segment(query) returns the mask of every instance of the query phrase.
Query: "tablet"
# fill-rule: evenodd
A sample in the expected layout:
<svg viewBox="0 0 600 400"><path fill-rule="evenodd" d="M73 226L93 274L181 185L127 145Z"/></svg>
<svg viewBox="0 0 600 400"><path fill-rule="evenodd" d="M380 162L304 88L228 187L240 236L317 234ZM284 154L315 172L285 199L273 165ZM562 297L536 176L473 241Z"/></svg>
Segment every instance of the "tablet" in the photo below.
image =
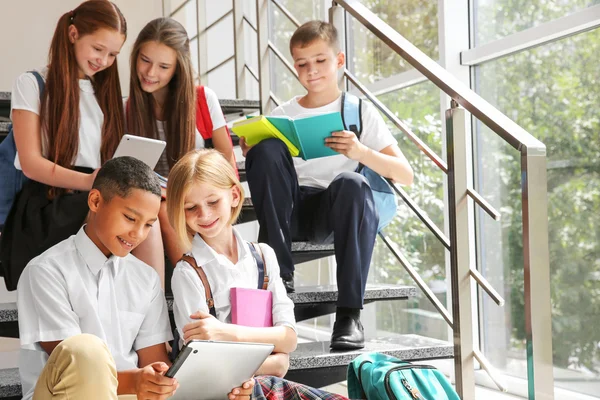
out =
<svg viewBox="0 0 600 400"><path fill-rule="evenodd" d="M271 344L267 344L236 342L224 342L193 340L184 346L171 367L164 375L177 378L179 386L174 396L169 399L176 400L220 400L227 399L227 395L233 388L238 387L251 378L266 359L272 352L275 347Z"/></svg>
<svg viewBox="0 0 600 400"><path fill-rule="evenodd" d="M122 138L115 152L113 158L124 156L130 156L138 159L147 164L150 168L154 169L166 145L165 141L153 139L127 134L125 134Z"/></svg>

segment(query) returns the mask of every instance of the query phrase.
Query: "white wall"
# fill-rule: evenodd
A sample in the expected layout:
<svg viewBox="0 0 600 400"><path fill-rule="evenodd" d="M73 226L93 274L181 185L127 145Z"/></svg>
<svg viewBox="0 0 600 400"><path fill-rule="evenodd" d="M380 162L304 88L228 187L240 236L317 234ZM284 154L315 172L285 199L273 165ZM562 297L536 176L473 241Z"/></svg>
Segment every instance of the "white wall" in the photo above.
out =
<svg viewBox="0 0 600 400"><path fill-rule="evenodd" d="M0 14L2 18L0 25L0 77L0 91L11 91L15 78L24 71L40 67L46 64L50 41L59 17L64 13L78 6L82 0L0 0ZM140 30L148 21L162 15L162 0L114 0L126 18L128 25L128 38L118 58L121 83L124 95L128 95L129 79L129 55L132 46Z"/></svg>

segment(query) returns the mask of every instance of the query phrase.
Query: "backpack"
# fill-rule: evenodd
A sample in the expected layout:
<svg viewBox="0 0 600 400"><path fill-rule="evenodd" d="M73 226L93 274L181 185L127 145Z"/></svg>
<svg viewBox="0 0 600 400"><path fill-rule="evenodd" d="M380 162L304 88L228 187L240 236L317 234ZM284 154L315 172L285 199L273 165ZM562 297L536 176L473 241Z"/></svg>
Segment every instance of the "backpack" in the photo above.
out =
<svg viewBox="0 0 600 400"><path fill-rule="evenodd" d="M205 295L206 303L209 309L209 314L216 318L217 318L212 291L207 277L201 266L198 266L194 257L189 255L183 255L181 260L188 262L191 265L198 275L205 289ZM258 272L259 272L257 286L258 289L266 290L270 279L268 275L265 262L261 252L260 256L257 248L259 244L248 242L249 249L257 264ZM173 343L172 350L169 356L171 360L175 360L180 351L179 346L179 341L180 337L178 331L175 327L173 334L174 338Z"/></svg>
<svg viewBox="0 0 600 400"><path fill-rule="evenodd" d="M379 217L378 232L388 225L395 217L397 210L397 200L392 188L387 180L371 169L360 163L356 171L364 176L369 183L372 190L374 200ZM350 93L342 92L342 105L341 116L346 130L353 131L359 140L362 132L362 115L361 111L362 99Z"/></svg>
<svg viewBox="0 0 600 400"><path fill-rule="evenodd" d="M28 179L23 173L14 166L15 159L17 152L12 124L9 127L9 133L0 144L0 226L3 226L17 194ZM40 103L45 89L45 83L41 75L36 71L28 71L36 78L40 92Z"/></svg>
<svg viewBox="0 0 600 400"><path fill-rule="evenodd" d="M365 353L356 358L349 364L347 374L349 398L357 399L382 400L460 400L458 395L446 377L433 366L414 364L402 361L394 357L379 353Z"/></svg>

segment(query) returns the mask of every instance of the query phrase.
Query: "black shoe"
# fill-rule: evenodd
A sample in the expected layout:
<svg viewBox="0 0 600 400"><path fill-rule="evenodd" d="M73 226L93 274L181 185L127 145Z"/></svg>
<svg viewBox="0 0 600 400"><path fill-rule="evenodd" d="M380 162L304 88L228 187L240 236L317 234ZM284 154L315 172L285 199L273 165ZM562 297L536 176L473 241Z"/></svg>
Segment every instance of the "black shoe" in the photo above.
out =
<svg viewBox="0 0 600 400"><path fill-rule="evenodd" d="M337 314L331 338L330 348L336 350L345 350L360 349L364 347L364 329L360 320L359 317L347 315L342 316L338 315Z"/></svg>
<svg viewBox="0 0 600 400"><path fill-rule="evenodd" d="M283 283L287 293L295 293L294 282L294 277L293 273L289 274L285 274L281 276Z"/></svg>

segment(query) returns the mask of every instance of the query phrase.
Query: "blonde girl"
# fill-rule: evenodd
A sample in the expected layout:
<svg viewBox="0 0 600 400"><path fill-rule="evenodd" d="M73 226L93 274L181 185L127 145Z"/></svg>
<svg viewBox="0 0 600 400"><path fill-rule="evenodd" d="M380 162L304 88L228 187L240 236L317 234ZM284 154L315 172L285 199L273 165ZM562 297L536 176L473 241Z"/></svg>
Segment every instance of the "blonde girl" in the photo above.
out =
<svg viewBox="0 0 600 400"><path fill-rule="evenodd" d="M273 327L248 327L231 324L231 305L229 295L231 287L256 288L258 276L257 263L251 252L249 243L242 239L233 225L241 211L243 190L233 168L221 154L214 150L196 150L185 155L170 171L167 193L167 206L169 219L177 235L181 246L205 272L213 295L216 317L211 315L205 299L205 288L193 266L184 259L177 263L172 280L175 321L181 338L185 341L196 339L272 343L275 347L274 352L265 362L257 373L282 377L287 371L290 353L295 349L297 341L292 300L288 298L279 274L279 266L273 250L265 244L259 245L270 280L267 289L273 293L273 305L272 309Z"/></svg>

